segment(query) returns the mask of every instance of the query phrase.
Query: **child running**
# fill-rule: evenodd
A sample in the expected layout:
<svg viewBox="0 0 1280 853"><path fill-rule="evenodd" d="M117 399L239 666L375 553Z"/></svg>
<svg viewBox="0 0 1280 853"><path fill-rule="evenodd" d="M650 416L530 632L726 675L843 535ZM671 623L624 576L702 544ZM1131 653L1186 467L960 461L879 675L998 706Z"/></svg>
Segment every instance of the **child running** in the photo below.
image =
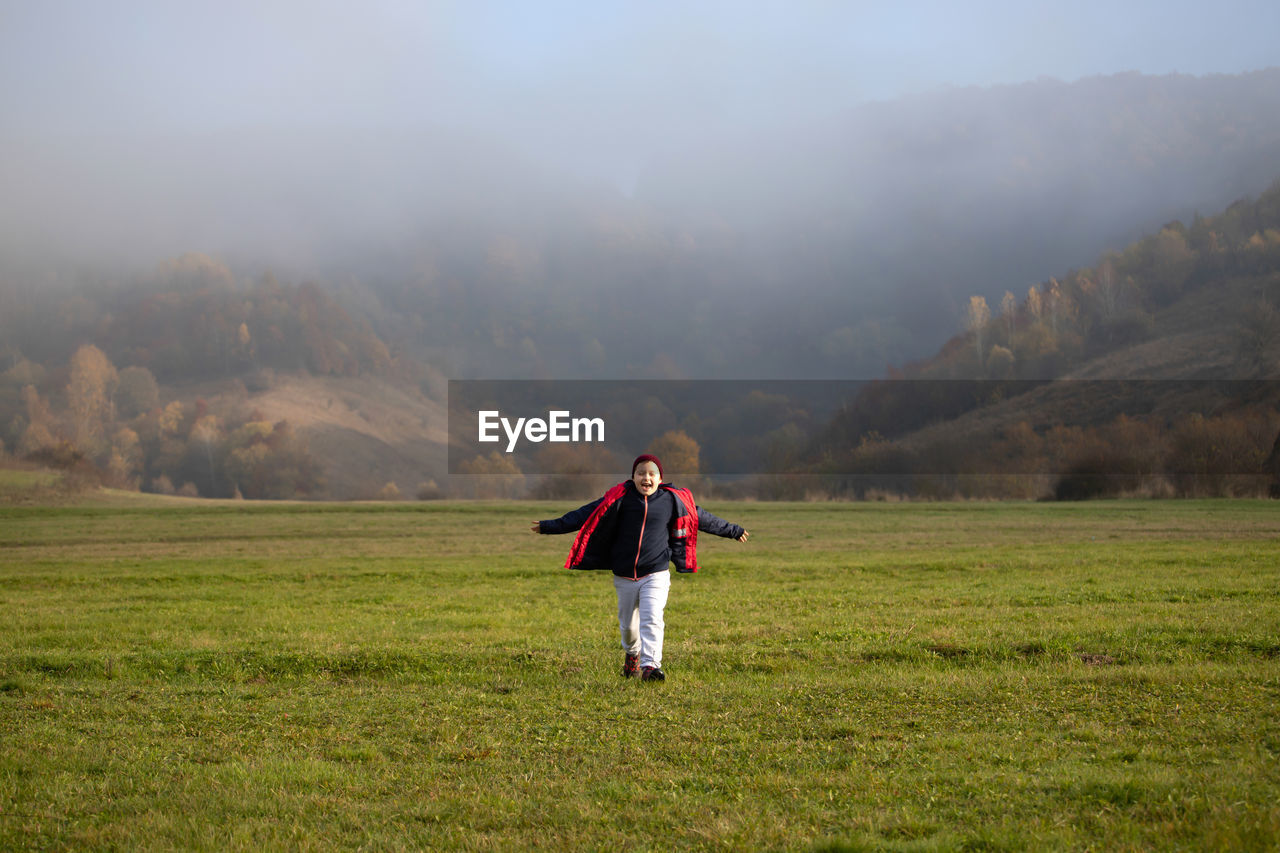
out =
<svg viewBox="0 0 1280 853"><path fill-rule="evenodd" d="M625 656L622 675L649 681L666 680L661 666L664 631L663 614L670 586L670 562L682 573L698 571L696 544L699 530L744 542L750 537L746 530L696 506L691 491L662 482L662 465L656 456L644 454L634 459L631 479L612 487L600 498L556 519L532 522L531 532L550 535L579 531L564 566L573 569L611 569L617 595L620 632Z"/></svg>

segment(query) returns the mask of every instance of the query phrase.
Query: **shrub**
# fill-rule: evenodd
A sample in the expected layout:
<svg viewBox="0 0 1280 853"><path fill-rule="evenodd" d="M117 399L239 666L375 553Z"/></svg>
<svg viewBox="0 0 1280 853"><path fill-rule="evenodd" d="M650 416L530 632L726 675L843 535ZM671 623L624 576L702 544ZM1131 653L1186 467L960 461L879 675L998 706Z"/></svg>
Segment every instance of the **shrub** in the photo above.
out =
<svg viewBox="0 0 1280 853"><path fill-rule="evenodd" d="M149 485L149 490L154 493L171 496L175 494L175 489L171 480L166 474L161 474L152 480Z"/></svg>
<svg viewBox="0 0 1280 853"><path fill-rule="evenodd" d="M1274 432L1274 426L1269 418L1242 414L1205 418L1198 414L1191 414L1174 428L1165 465L1168 477L1180 497L1214 497L1235 496L1262 492L1270 478L1263 470Z"/></svg>
<svg viewBox="0 0 1280 853"><path fill-rule="evenodd" d="M1059 478L1054 487L1054 498L1059 501L1082 500L1107 497L1114 497L1139 490L1149 478L1149 473L1143 470L1140 460L1114 452L1091 455L1078 460Z"/></svg>

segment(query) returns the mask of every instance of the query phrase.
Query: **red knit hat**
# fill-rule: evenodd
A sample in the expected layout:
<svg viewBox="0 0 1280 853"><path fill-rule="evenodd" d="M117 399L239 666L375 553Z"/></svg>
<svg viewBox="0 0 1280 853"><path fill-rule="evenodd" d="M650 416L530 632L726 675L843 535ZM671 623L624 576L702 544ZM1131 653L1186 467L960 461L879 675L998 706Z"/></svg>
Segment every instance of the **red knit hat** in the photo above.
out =
<svg viewBox="0 0 1280 853"><path fill-rule="evenodd" d="M633 477L637 467L644 462L651 462L655 464L659 471L660 480L663 475L662 463L657 457L651 454L642 454L633 461L632 472Z"/></svg>

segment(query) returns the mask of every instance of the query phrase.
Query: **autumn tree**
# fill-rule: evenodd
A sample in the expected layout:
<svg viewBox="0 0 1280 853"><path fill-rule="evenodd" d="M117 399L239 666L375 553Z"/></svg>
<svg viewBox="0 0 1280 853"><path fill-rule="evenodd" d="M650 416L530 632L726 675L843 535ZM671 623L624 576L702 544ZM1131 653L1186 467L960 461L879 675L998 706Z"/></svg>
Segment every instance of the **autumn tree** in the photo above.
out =
<svg viewBox="0 0 1280 853"><path fill-rule="evenodd" d="M109 479L112 485L123 488L137 489L143 460L139 437L135 431L127 427L122 427L112 435L110 455L106 466Z"/></svg>
<svg viewBox="0 0 1280 853"><path fill-rule="evenodd" d="M19 441L18 448L19 455L26 456L50 448L58 442L55 420L46 402L42 400L35 386L26 385L21 392L26 409L26 426Z"/></svg>
<svg viewBox="0 0 1280 853"><path fill-rule="evenodd" d="M189 437L192 446L200 448L208 465L209 496L216 496L218 491L214 450L219 441L221 431L219 426L217 417L213 415L205 415L198 419L193 426Z"/></svg>
<svg viewBox="0 0 1280 853"><path fill-rule="evenodd" d="M533 488L530 496L539 499L565 499L575 497L597 496L617 482L627 463L599 444L580 444L546 443L534 457L535 468L544 476Z"/></svg>
<svg viewBox="0 0 1280 853"><path fill-rule="evenodd" d="M156 272L157 279L171 286L195 289L203 288L228 289L234 284L234 277L225 264L201 253L189 252L160 265Z"/></svg>
<svg viewBox="0 0 1280 853"><path fill-rule="evenodd" d="M985 298L979 294L970 297L966 310L966 328L973 334L978 362L981 366L983 358L985 329L991 318L991 313Z"/></svg>
<svg viewBox="0 0 1280 853"><path fill-rule="evenodd" d="M1037 323L1044 321L1044 310L1043 299L1040 292L1036 286L1032 285L1028 290L1026 302L1027 310Z"/></svg>
<svg viewBox="0 0 1280 853"><path fill-rule="evenodd" d="M45 371L39 365L17 356L17 361L0 375L0 432L11 451L15 452L27 427L26 406L23 396L23 389L27 386L39 388L44 378Z"/></svg>
<svg viewBox="0 0 1280 853"><path fill-rule="evenodd" d="M663 462L663 479L667 481L679 480L683 483L691 483L696 481L700 474L700 447L697 441L681 430L671 430L662 434L650 444L649 452L658 457Z"/></svg>
<svg viewBox="0 0 1280 853"><path fill-rule="evenodd" d="M3 379L8 383L21 387L28 385L39 387L46 377L46 369L41 365L25 358L21 358L3 373Z"/></svg>
<svg viewBox="0 0 1280 853"><path fill-rule="evenodd" d="M117 371L103 352L93 344L80 346L72 357L70 368L70 379L67 388L68 406L74 442L82 450L91 455L96 455L104 449L105 438L114 422L114 407L112 401L118 379Z"/></svg>
<svg viewBox="0 0 1280 853"><path fill-rule="evenodd" d="M467 479L461 483L467 496L481 498L511 498L519 496L524 487L524 475L516 463L507 455L496 450L487 455L479 455L458 464L458 473Z"/></svg>
<svg viewBox="0 0 1280 853"><path fill-rule="evenodd" d="M260 499L292 498L315 493L323 486L320 473L312 458L287 421L280 421L273 424L265 421L250 421L233 430L226 439L226 474L231 490L247 498Z"/></svg>
<svg viewBox="0 0 1280 853"><path fill-rule="evenodd" d="M1121 281L1116 272L1114 260L1110 257L1106 257L1099 265L1097 271L1097 279L1094 283L1100 311L1104 320L1111 320L1118 314L1121 296Z"/></svg>
<svg viewBox="0 0 1280 853"><path fill-rule="evenodd" d="M1014 337L1017 309L1017 300L1012 292L1006 290L1000 304L1001 314L1005 325L1008 349L1012 352L1014 348Z"/></svg>
<svg viewBox="0 0 1280 853"><path fill-rule="evenodd" d="M181 435L186 417L185 407L181 401L175 400L165 406L159 420L159 429L161 437L173 438Z"/></svg>
<svg viewBox="0 0 1280 853"><path fill-rule="evenodd" d="M148 368L135 366L125 368L119 372L119 379L114 398L117 413L121 418L130 419L159 407L159 389L155 377Z"/></svg>
<svg viewBox="0 0 1280 853"><path fill-rule="evenodd" d="M1015 359L1011 350L994 343L987 356L986 365L986 372L989 377L996 379L1008 379L1013 377L1014 373Z"/></svg>
<svg viewBox="0 0 1280 853"><path fill-rule="evenodd" d="M1043 301L1044 307L1044 315L1051 333L1056 337L1059 331L1059 325L1063 295L1060 283L1055 278L1051 278L1045 292Z"/></svg>

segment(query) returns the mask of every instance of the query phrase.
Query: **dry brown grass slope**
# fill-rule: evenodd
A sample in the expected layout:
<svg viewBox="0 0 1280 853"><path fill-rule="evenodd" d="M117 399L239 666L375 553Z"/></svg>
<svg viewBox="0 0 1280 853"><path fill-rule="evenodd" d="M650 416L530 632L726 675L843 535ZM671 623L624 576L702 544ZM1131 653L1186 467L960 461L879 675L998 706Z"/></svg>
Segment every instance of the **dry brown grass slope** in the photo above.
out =
<svg viewBox="0 0 1280 853"><path fill-rule="evenodd" d="M1062 378L1068 379L1229 379L1258 378L1242 360L1239 348L1240 330L1247 314L1264 295L1264 280L1252 278L1232 280L1194 292L1155 314L1151 339L1109 353L1081 364Z"/></svg>
<svg viewBox="0 0 1280 853"><path fill-rule="evenodd" d="M305 376L281 377L269 390L251 395L246 403L271 421L287 420L306 441L314 457L323 465L330 497L346 499L376 498L387 483L394 483L404 497L412 499L420 483L433 480L443 484L447 466L446 452L447 428L445 404L422 396L415 388L401 386L377 377L340 378Z"/></svg>

